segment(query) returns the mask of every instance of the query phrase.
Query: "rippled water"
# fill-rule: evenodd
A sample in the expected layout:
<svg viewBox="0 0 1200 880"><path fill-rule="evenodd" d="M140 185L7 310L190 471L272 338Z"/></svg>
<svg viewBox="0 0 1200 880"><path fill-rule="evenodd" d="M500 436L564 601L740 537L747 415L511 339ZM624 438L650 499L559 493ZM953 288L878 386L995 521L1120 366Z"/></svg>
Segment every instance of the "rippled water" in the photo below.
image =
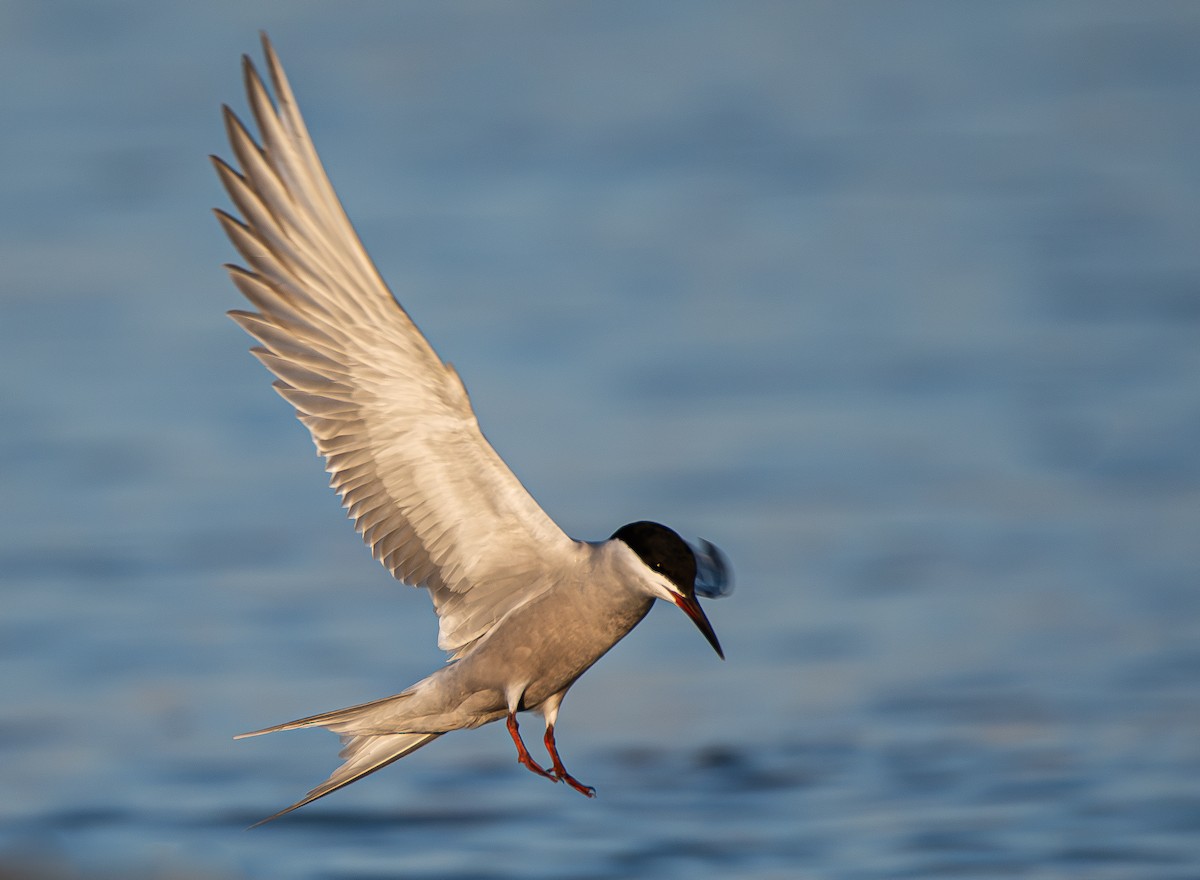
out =
<svg viewBox="0 0 1200 880"><path fill-rule="evenodd" d="M12 3L1 10L0 441L3 702L0 706L0 863L19 876L375 878L492 877L965 877L1194 878L1200 870L1200 147L1200 8L1191 3L819 4L203 4ZM309 731L234 743L232 733L398 691L442 662L427 598L390 582L358 543L322 478L310 444L222 311L240 304L217 266L232 256L206 209L224 202L203 154L224 151L217 104L241 105L237 54L256 50L256 27L273 34L336 184L390 284L472 391L484 430L538 499L571 535L594 539L644 516L717 541L735 561L739 591L709 611L730 660L722 665L682 616L662 607L572 689L558 737L568 767L600 793L592 802L521 770L501 727L457 734L276 824L242 831L322 779L335 763L336 739Z"/></svg>

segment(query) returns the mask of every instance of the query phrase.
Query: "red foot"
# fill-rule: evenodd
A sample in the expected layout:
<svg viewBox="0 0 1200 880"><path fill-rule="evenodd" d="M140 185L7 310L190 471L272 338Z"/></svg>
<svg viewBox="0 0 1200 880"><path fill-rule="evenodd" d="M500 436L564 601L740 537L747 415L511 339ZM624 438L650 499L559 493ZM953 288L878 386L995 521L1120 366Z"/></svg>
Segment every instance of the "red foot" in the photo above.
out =
<svg viewBox="0 0 1200 880"><path fill-rule="evenodd" d="M594 788L581 783L567 772L558 754L555 742L553 725L547 725L544 742L553 762L553 769L557 779L565 782L577 791L591 799L597 794Z"/></svg>
<svg viewBox="0 0 1200 880"><path fill-rule="evenodd" d="M507 717L507 728L516 746L518 754L518 762L531 771L552 781L558 782L559 778L544 769L532 759L520 736L515 714L509 713Z"/></svg>

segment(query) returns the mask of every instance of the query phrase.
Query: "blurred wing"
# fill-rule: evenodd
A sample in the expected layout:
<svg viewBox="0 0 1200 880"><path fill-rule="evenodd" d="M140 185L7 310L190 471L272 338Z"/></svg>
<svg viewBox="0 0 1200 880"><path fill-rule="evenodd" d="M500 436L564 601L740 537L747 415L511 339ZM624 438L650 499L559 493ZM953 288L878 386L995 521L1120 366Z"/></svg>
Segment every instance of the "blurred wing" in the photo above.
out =
<svg viewBox="0 0 1200 880"><path fill-rule="evenodd" d="M264 34L263 43L277 108L249 59L244 59L246 89L262 142L260 147L226 106L226 127L240 173L214 157L215 168L243 220L218 212L219 221L249 268L227 267L234 283L257 310L231 312L231 317L262 344L251 351L278 377L274 388L293 405L327 463L332 483L372 552L400 581L429 588L440 620L439 647L460 654L504 614L541 588L546 557L569 552L572 543L530 496L481 433L465 389L452 367L442 362L384 284L358 238L322 168L275 53Z"/></svg>
<svg viewBox="0 0 1200 880"><path fill-rule="evenodd" d="M733 592L732 573L725 556L717 546L706 540L700 538L700 547L690 546L698 564L695 585L695 594L707 598L721 598Z"/></svg>

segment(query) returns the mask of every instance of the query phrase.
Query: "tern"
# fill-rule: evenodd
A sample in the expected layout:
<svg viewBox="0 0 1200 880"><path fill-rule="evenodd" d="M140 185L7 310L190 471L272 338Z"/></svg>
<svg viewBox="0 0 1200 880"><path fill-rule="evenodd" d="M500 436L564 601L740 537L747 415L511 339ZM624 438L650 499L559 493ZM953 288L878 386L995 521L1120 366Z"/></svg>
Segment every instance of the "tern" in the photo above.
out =
<svg viewBox="0 0 1200 880"><path fill-rule="evenodd" d="M553 735L562 699L575 681L640 622L657 599L675 604L689 617L723 660L720 643L697 597L719 597L731 589L730 571L722 552L705 540L693 546L664 525L643 521L619 527L608 540L589 542L570 539L533 499L481 433L464 384L452 366L441 360L381 278L357 236L320 162L276 53L264 33L262 43L274 99L248 56L242 57L246 94L260 136L257 142L227 105L222 110L237 169L214 156L213 164L241 219L218 209L215 215L247 266L226 265L231 280L255 309L228 314L260 344L251 350L276 377L274 387L309 430L335 489L373 555L401 582L429 590L439 622L438 646L451 655L447 665L397 695L246 733L237 738L316 726L342 735L341 767L299 801L256 824L273 820L372 773L450 732L505 719L520 765L592 798L596 791L566 772ZM533 760L518 731L517 712L541 713L549 770Z"/></svg>

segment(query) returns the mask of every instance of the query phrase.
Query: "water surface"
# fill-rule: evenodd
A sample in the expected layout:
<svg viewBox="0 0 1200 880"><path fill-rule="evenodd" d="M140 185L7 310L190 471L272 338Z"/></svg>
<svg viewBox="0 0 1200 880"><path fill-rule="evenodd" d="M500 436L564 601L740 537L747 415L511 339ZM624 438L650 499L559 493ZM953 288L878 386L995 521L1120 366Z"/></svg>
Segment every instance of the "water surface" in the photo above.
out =
<svg viewBox="0 0 1200 880"><path fill-rule="evenodd" d="M0 561L4 698L0 713L0 861L111 875L282 878L961 877L1195 878L1200 858L1200 287L1200 53L1200 9L1190 3L546 4L303 5L262 2L197 6L10 3L0 14L0 268ZM485 432L542 504L573 536L600 539L624 522L649 517L718 542L735 562L739 592L709 610L730 659L722 665L682 615L661 607L577 685L563 706L558 739L571 771L600 791L592 802L522 771L501 727L458 734L271 827L242 831L322 779L335 764L335 738L315 731L234 743L232 733L396 692L441 663L428 599L389 581L345 523L306 438L223 312L241 304L217 266L233 257L206 209L225 202L203 155L223 151L219 102L243 108L237 60L269 28L349 211L395 292L471 389Z"/></svg>

